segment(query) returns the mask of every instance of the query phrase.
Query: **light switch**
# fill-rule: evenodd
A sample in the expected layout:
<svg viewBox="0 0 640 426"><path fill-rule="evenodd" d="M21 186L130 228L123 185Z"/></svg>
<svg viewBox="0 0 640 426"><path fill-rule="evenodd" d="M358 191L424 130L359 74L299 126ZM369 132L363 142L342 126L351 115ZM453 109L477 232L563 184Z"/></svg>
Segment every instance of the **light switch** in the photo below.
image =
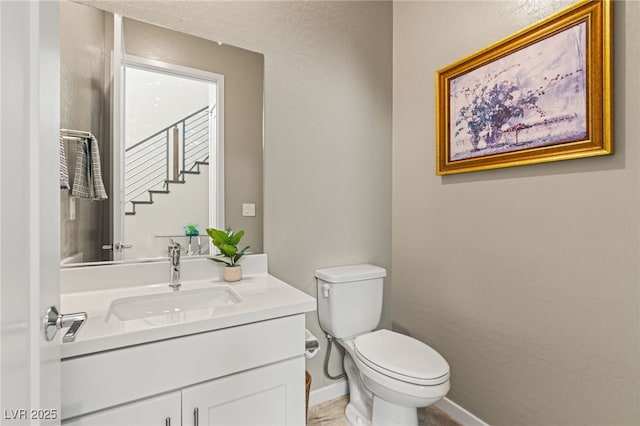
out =
<svg viewBox="0 0 640 426"><path fill-rule="evenodd" d="M255 212L255 204L253 203L243 203L242 206L242 215L246 217L255 217L256 213Z"/></svg>

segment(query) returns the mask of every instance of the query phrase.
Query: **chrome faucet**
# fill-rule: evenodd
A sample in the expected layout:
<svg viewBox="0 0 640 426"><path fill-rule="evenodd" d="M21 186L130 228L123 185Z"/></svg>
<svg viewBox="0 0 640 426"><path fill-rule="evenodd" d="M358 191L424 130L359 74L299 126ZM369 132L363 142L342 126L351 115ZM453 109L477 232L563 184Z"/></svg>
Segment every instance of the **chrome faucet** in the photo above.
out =
<svg viewBox="0 0 640 426"><path fill-rule="evenodd" d="M170 282L169 286L175 291L177 291L181 285L180 280L180 252L181 248L180 244L171 240L170 244L168 248L168 252L170 267Z"/></svg>

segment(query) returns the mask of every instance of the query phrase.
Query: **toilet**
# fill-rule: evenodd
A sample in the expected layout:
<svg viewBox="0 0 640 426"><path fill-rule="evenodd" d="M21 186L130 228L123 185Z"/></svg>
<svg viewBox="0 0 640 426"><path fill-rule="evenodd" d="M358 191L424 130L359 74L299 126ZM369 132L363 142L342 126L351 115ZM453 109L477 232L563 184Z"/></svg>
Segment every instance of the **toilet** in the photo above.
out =
<svg viewBox="0 0 640 426"><path fill-rule="evenodd" d="M408 336L384 329L373 331L379 323L382 311L383 279L386 275L386 269L373 265L362 264L316 269L318 314L321 328L345 349L344 367L348 380L350 399L345 412L347 421L352 425L418 425L417 408L429 406L445 396L450 388L448 363L438 352L422 342Z"/></svg>

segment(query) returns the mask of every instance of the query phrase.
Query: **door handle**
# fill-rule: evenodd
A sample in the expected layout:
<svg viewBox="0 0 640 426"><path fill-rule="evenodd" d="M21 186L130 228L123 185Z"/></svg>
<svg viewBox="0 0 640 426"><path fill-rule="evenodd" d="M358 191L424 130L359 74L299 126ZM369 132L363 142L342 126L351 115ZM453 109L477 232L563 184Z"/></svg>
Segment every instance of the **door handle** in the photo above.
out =
<svg viewBox="0 0 640 426"><path fill-rule="evenodd" d="M43 320L43 328L44 336L47 341L52 341L56 334L58 329L69 327L69 329L62 338L63 343L73 342L82 326L86 323L87 317L87 312L82 312L64 315L58 312L55 306L51 306L47 311Z"/></svg>
<svg viewBox="0 0 640 426"><path fill-rule="evenodd" d="M111 244L102 245L102 249L105 250L112 250L112 249L117 251L119 250L132 248L133 246L134 245L130 244L119 242L115 242L117 243Z"/></svg>

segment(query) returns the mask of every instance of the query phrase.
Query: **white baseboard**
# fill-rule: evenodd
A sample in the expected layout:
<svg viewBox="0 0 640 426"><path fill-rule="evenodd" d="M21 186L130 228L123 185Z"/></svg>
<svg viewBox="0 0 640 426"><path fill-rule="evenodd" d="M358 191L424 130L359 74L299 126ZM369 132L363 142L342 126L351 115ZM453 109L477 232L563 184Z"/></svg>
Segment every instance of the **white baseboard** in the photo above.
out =
<svg viewBox="0 0 640 426"><path fill-rule="evenodd" d="M437 407L443 411L453 419L464 426L489 426L488 424L459 405L445 397L434 404ZM348 394L348 384L346 379L340 379L333 384L311 391L309 397L309 408L320 404Z"/></svg>
<svg viewBox="0 0 640 426"><path fill-rule="evenodd" d="M465 426L489 426L488 424L462 407L445 397L434 404L437 407L443 411L452 418L459 423Z"/></svg>
<svg viewBox="0 0 640 426"><path fill-rule="evenodd" d="M330 385L311 391L309 397L309 407L311 407L322 403L342 396L348 394L348 385L346 379L340 379Z"/></svg>

